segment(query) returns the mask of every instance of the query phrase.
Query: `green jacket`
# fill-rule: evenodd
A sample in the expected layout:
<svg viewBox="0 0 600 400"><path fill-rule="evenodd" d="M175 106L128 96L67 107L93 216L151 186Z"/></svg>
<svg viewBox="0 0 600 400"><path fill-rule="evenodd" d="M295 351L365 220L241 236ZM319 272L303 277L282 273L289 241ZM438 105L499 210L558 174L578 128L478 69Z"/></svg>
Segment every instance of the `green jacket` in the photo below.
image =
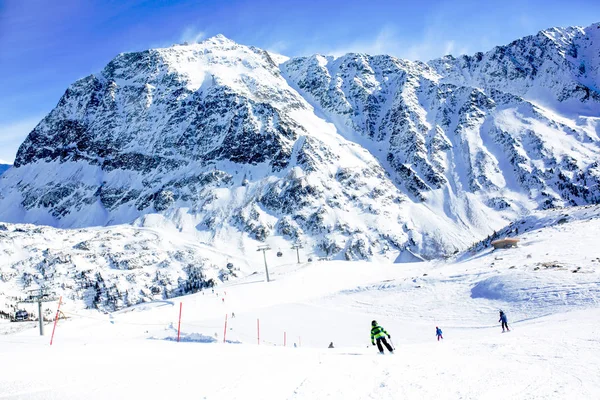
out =
<svg viewBox="0 0 600 400"><path fill-rule="evenodd" d="M371 340L372 342L376 339L384 337L389 335L385 330L385 329L378 325L377 326L373 326L371 330Z"/></svg>

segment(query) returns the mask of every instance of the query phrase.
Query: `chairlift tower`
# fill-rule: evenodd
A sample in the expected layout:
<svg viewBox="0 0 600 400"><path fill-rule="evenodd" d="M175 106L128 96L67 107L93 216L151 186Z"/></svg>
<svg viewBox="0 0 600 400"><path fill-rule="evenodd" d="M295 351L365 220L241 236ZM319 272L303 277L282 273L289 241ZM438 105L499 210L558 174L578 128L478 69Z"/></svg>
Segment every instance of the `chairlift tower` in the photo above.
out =
<svg viewBox="0 0 600 400"><path fill-rule="evenodd" d="M299 250L299 249L303 248L303 244L302 246L301 242L296 242L291 248L296 250L297 254L297 262L300 263Z"/></svg>
<svg viewBox="0 0 600 400"><path fill-rule="evenodd" d="M261 251L263 252L264 262L266 274L266 281L268 282L270 281L267 263L266 256L266 251L271 250L270 246L268 245L262 245L258 247L257 251Z"/></svg>
<svg viewBox="0 0 600 400"><path fill-rule="evenodd" d="M17 303L38 303L38 316L39 322L40 336L44 336L42 305L43 302L53 302L57 300L57 298L47 292L45 288L30 290L29 293L30 293L26 299Z"/></svg>

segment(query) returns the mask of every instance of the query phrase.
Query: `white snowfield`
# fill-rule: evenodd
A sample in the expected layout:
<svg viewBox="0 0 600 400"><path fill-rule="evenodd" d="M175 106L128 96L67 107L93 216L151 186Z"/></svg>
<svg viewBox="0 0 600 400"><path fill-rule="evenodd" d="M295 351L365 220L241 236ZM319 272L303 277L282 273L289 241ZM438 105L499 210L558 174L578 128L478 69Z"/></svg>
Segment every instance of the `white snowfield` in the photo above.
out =
<svg viewBox="0 0 600 400"><path fill-rule="evenodd" d="M552 222L561 212L523 222L521 233L519 248L458 255L455 260L396 265L339 261L273 266L269 284L260 272L193 295L135 306L110 315L78 308L77 303L66 302L62 309L69 319L58 323L53 346L48 345L52 326L46 326L46 336L40 337L35 327L0 337L0 399L154 399L177 398L214 399L600 399L600 253L597 245L600 234L600 222L593 208L573 210L558 225ZM370 320L376 319L390 334L397 352L381 356L370 344ZM502 335L497 310L506 311L512 331ZM180 344L176 342L179 303L183 303ZM0 331L14 331L15 324L1 323ZM436 341L435 326L442 328L444 340ZM226 343L222 343L226 313L228 317ZM537 229L537 224L551 223L551 227ZM257 336L257 319L260 324L260 345ZM335 349L326 348L332 341Z"/></svg>

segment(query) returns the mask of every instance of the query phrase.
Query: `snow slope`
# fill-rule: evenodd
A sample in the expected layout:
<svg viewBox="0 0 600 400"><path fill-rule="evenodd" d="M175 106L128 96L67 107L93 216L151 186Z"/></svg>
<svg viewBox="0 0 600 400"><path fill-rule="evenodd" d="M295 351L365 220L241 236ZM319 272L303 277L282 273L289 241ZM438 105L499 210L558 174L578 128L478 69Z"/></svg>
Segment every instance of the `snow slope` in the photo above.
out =
<svg viewBox="0 0 600 400"><path fill-rule="evenodd" d="M12 167L12 164L1 164L0 162L0 175L1 175L5 172L10 168Z"/></svg>
<svg viewBox="0 0 600 400"><path fill-rule="evenodd" d="M208 399L392 399L403 398L446 399L532 399L597 398L600 394L600 376L596 373L600 357L599 321L600 315L600 255L596 252L600 225L598 206L540 213L523 222L518 249L472 251L447 260L401 265L332 261L272 267L270 284L260 272L199 293L171 300L143 304L110 314L81 310L76 302L69 301L62 307L69 320L59 322L53 347L48 347L48 336L40 338L34 328L0 337L0 353L14 361L0 364L0 397L29 399L198 397ZM397 350L394 355L377 356L369 341L370 320L377 319L391 335ZM512 331L502 335L497 322L499 307L507 313ZM176 343L179 300L183 303L182 343ZM438 343L433 332L438 325L444 332L444 340ZM223 344L224 316L228 314L227 344ZM257 345L257 318L260 322L260 345ZM333 340L336 349L325 348ZM288 346L282 347L284 331Z"/></svg>

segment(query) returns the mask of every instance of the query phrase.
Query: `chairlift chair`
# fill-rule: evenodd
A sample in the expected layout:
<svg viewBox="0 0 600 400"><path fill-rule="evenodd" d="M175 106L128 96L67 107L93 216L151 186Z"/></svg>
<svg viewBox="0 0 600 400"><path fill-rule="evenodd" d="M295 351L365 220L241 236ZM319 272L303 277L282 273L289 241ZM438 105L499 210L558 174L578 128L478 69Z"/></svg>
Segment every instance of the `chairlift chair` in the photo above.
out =
<svg viewBox="0 0 600 400"><path fill-rule="evenodd" d="M29 315L27 311L25 310L18 310L15 314L15 320L18 321L24 321L28 319L29 317Z"/></svg>

